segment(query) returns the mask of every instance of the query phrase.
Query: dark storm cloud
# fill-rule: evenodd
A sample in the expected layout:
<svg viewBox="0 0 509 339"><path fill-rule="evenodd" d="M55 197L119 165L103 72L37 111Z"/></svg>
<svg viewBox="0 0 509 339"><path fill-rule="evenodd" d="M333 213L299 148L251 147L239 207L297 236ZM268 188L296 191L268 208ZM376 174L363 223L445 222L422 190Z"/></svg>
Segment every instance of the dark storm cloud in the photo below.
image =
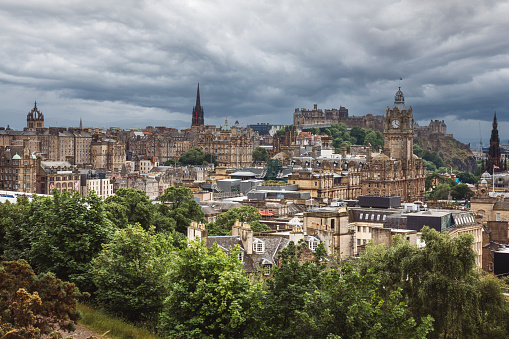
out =
<svg viewBox="0 0 509 339"><path fill-rule="evenodd" d="M258 122L291 123L294 107L311 108L315 102L322 108L348 107L352 115L383 114L387 105L391 105L396 88L401 84L408 105L413 106L415 118L422 123L434 119L445 119L450 131L460 137L471 134L468 128L456 129L464 121L491 121L494 110L503 122L508 112L505 92L509 81L507 41L509 5L500 1L325 1L125 1L16 1L4 0L0 5L0 101L0 124L23 128L25 115L36 98L49 124L70 125L82 118L89 125L131 127L162 125L184 128L190 125L190 112L195 101L196 85L200 82L202 104L205 108L206 123L221 124L225 118L245 124Z"/></svg>

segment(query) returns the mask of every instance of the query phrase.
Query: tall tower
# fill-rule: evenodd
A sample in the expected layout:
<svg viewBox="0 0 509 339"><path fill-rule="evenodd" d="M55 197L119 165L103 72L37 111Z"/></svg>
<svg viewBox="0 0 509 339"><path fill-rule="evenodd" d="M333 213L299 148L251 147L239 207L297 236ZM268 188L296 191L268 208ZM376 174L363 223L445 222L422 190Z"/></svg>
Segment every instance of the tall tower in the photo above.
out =
<svg viewBox="0 0 509 339"><path fill-rule="evenodd" d="M489 173L501 171L502 169L501 155L499 143L500 142L498 132L498 125L495 111L492 127L492 131L490 140L490 144L486 169Z"/></svg>
<svg viewBox="0 0 509 339"><path fill-rule="evenodd" d="M193 107L192 120L192 126L203 126L204 124L204 112L203 108L200 104L200 100L199 83L198 84L196 101L196 105Z"/></svg>
<svg viewBox="0 0 509 339"><path fill-rule="evenodd" d="M394 107L391 109L387 106L384 122L384 153L390 157L395 159L401 161L404 169L409 165L413 158L414 121L411 106L407 109L405 105L403 94L399 86L399 88L395 95Z"/></svg>
<svg viewBox="0 0 509 339"><path fill-rule="evenodd" d="M34 107L27 115L27 129L30 130L35 130L44 128L44 115L38 110L37 105L35 100Z"/></svg>

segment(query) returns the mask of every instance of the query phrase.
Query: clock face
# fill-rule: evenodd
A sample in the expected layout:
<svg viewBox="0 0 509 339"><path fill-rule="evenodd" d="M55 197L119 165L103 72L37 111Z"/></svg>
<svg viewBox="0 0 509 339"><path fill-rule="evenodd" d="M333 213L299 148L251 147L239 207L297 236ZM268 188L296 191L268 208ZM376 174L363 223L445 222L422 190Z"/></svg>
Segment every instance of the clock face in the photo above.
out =
<svg viewBox="0 0 509 339"><path fill-rule="evenodd" d="M392 121L392 124L393 128L397 128L401 125L400 124L399 120L396 119Z"/></svg>

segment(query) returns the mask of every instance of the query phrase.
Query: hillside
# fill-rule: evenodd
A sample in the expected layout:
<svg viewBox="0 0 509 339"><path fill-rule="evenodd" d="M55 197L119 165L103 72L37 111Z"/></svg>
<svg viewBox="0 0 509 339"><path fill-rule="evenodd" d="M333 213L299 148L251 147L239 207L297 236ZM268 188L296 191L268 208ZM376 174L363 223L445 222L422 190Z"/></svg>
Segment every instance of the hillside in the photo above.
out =
<svg viewBox="0 0 509 339"><path fill-rule="evenodd" d="M418 143L425 150L435 151L443 160L446 166L461 171L467 171L472 173L476 170L477 166L476 160L468 144L464 144L455 139L451 135L435 134L433 133L426 136L419 135L414 139L414 143Z"/></svg>

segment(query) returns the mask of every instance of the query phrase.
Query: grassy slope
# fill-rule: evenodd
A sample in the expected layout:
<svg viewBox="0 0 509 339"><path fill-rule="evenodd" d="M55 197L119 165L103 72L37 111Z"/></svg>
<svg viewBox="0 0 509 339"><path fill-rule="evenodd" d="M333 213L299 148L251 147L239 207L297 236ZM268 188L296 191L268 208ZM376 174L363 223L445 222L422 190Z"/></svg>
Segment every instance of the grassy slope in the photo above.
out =
<svg viewBox="0 0 509 339"><path fill-rule="evenodd" d="M107 333L102 337L106 338L117 339L129 339L133 338L148 339L158 339L160 338L152 334L147 330L127 323L120 319L107 314L100 310L95 309L87 305L82 304L78 304L78 309L82 314L82 318L79 322L79 324L87 328L100 334Z"/></svg>

